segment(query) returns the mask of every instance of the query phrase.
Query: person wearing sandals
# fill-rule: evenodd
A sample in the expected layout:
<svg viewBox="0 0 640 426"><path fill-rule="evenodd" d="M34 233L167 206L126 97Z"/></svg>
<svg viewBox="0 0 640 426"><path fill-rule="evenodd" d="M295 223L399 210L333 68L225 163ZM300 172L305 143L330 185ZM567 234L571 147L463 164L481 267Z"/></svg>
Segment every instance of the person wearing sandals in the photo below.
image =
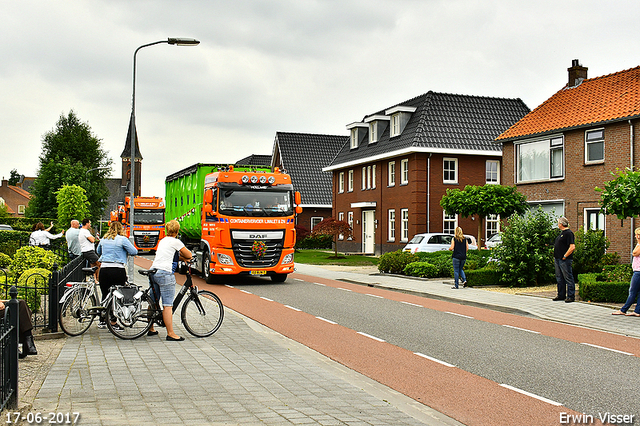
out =
<svg viewBox="0 0 640 426"><path fill-rule="evenodd" d="M466 276L463 269L466 261L468 248L468 242L464 236L463 231L460 227L456 227L454 237L451 242L450 251L453 251L452 258L455 285L451 288L455 289L459 289L459 279L462 279L462 286L466 288Z"/></svg>
<svg viewBox="0 0 640 426"><path fill-rule="evenodd" d="M107 296L112 286L117 285L125 285L127 282L126 268L128 255L134 256L138 254L138 251L125 235L123 225L117 221L112 221L108 231L100 241L96 250L98 255L100 256L98 260L101 264L100 281L102 300ZM106 328L106 323L102 319L97 326L100 328Z"/></svg>
<svg viewBox="0 0 640 426"><path fill-rule="evenodd" d="M627 312L633 303L637 301L640 290L640 228L635 228L635 234L636 244L632 253L633 256L632 263L633 274L631 279L628 298L619 311L614 311L612 315L623 315L640 317L640 303L636 303L635 311L631 312Z"/></svg>
<svg viewBox="0 0 640 426"><path fill-rule="evenodd" d="M191 253L177 237L180 229L180 223L175 220L171 220L166 225L166 236L159 242L154 261L151 268L157 270L153 275L153 281L160 287L160 297L162 300L163 309L162 316L167 332L166 341L183 341L184 337L178 336L174 331L172 323L173 308L173 304L175 293L176 280L174 275L179 261L188 261L192 258ZM147 336L153 336L159 334L152 325Z"/></svg>

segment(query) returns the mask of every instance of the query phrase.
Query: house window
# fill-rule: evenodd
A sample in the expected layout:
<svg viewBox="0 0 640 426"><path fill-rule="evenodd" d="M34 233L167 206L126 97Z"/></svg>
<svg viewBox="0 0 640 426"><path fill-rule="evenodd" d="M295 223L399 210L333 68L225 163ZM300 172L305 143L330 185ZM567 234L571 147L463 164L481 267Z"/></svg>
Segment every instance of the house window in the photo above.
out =
<svg viewBox="0 0 640 426"><path fill-rule="evenodd" d="M457 215L455 214L451 215L444 213L443 222L443 233L451 234L455 234L455 229L457 225Z"/></svg>
<svg viewBox="0 0 640 426"><path fill-rule="evenodd" d="M499 184L500 180L499 171L499 161L493 160L486 160L486 184Z"/></svg>
<svg viewBox="0 0 640 426"><path fill-rule="evenodd" d="M458 183L457 170L457 166L458 160L454 158L443 158L443 183L451 183L456 184Z"/></svg>
<svg viewBox="0 0 640 426"><path fill-rule="evenodd" d="M395 211L394 209L390 209L389 211L388 209L388 241L395 241Z"/></svg>
<svg viewBox="0 0 640 426"><path fill-rule="evenodd" d="M338 215L338 221L344 221L344 212L339 212ZM343 240L344 239L344 235L343 234L339 234L338 238L339 240Z"/></svg>
<svg viewBox="0 0 640 426"><path fill-rule="evenodd" d="M604 129L599 129L597 130L587 131L585 135L585 159L586 163L599 162L604 161Z"/></svg>
<svg viewBox="0 0 640 426"><path fill-rule="evenodd" d="M395 186L395 161L393 161L388 163L388 170L389 174L388 181L388 186Z"/></svg>
<svg viewBox="0 0 640 426"><path fill-rule="evenodd" d="M556 137L517 145L517 174L518 182L524 182L555 179L562 178L564 174L563 162L564 158L563 137Z"/></svg>
<svg viewBox="0 0 640 426"><path fill-rule="evenodd" d="M408 241L409 233L408 227L409 225L409 214L408 209L401 209L401 241L406 242Z"/></svg>
<svg viewBox="0 0 640 426"><path fill-rule="evenodd" d="M372 177L371 172L372 174L372 168L371 166L367 166L367 188L370 189L372 188L372 183L371 179Z"/></svg>
<svg viewBox="0 0 640 426"><path fill-rule="evenodd" d="M405 159L401 161L401 184L408 184L409 178L409 177L408 159Z"/></svg>
<svg viewBox="0 0 640 426"><path fill-rule="evenodd" d="M311 220L311 230L313 230L315 226L319 224L323 219L322 217L312 217Z"/></svg>
<svg viewBox="0 0 640 426"><path fill-rule="evenodd" d="M378 129L377 122L373 122L369 123L369 143L373 143L378 141L379 137L378 136Z"/></svg>
<svg viewBox="0 0 640 426"><path fill-rule="evenodd" d="M361 180L361 188L362 190L366 190L367 189L366 174L366 167L362 167Z"/></svg>
<svg viewBox="0 0 640 426"><path fill-rule="evenodd" d="M24 205L18 205L18 214L25 214L26 206Z"/></svg>
<svg viewBox="0 0 640 426"><path fill-rule="evenodd" d="M353 170L349 170L348 173L348 192L352 192L354 187L354 174Z"/></svg>
<svg viewBox="0 0 640 426"><path fill-rule="evenodd" d="M605 231L605 215L600 209L596 208L597 209L585 209L585 215L584 213L585 221L585 229L590 230L600 230Z"/></svg>
<svg viewBox="0 0 640 426"><path fill-rule="evenodd" d="M353 231L353 212L349 211L347 215L347 222L348 224L351 228ZM347 239L351 240L354 238L350 237Z"/></svg>
<svg viewBox="0 0 640 426"><path fill-rule="evenodd" d="M375 163L372 167L372 189L375 189L376 187L376 167Z"/></svg>
<svg viewBox="0 0 640 426"><path fill-rule="evenodd" d="M398 136L401 132L400 127L400 113L397 113L391 116L391 126L390 137Z"/></svg>
<svg viewBox="0 0 640 426"><path fill-rule="evenodd" d="M344 191L344 172L340 172L339 174L338 185L338 191L339 193L343 193Z"/></svg>
<svg viewBox="0 0 640 426"><path fill-rule="evenodd" d="M500 231L500 220L499 215L491 214L486 217L486 227L485 225L486 232L485 237L485 241L489 239L492 236Z"/></svg>
<svg viewBox="0 0 640 426"><path fill-rule="evenodd" d="M352 128L350 132L351 135L350 140L350 148L353 149L358 147L358 128L356 127L357 128Z"/></svg>

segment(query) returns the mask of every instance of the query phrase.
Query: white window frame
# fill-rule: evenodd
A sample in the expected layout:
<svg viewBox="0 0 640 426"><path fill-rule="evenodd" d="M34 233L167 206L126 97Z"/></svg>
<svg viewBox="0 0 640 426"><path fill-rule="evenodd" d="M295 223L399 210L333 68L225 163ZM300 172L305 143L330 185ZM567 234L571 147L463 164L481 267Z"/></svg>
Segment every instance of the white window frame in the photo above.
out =
<svg viewBox="0 0 640 426"><path fill-rule="evenodd" d="M401 241L404 242L408 242L409 238L409 213L408 209L404 208L406 209L401 209Z"/></svg>
<svg viewBox="0 0 640 426"><path fill-rule="evenodd" d="M347 214L347 222L353 231L354 218L354 215L352 211L349 211ZM352 240L354 238L350 237L349 236L348 240Z"/></svg>
<svg viewBox="0 0 640 426"><path fill-rule="evenodd" d="M485 167L485 174L486 184L493 184L497 185L500 184L500 160L487 160ZM495 167L495 173L493 168Z"/></svg>
<svg viewBox="0 0 640 426"><path fill-rule="evenodd" d="M17 209L17 213L20 214L25 214L26 210L26 205L18 205Z"/></svg>
<svg viewBox="0 0 640 426"><path fill-rule="evenodd" d="M395 186L395 161L390 161L388 164L388 186Z"/></svg>
<svg viewBox="0 0 640 426"><path fill-rule="evenodd" d="M395 242L395 209L389 209L388 212L388 241L391 242Z"/></svg>
<svg viewBox="0 0 640 426"><path fill-rule="evenodd" d="M399 135L401 134L400 123L400 114L402 113L396 113L391 116L391 122L390 137L394 137Z"/></svg>
<svg viewBox="0 0 640 426"><path fill-rule="evenodd" d="M371 181L372 175L371 176L372 171L372 167L371 166L367 166L367 185L367 189L372 189L372 179Z"/></svg>
<svg viewBox="0 0 640 426"><path fill-rule="evenodd" d="M369 144L374 143L378 141L379 140L378 133L378 126L376 121L374 121L369 123Z"/></svg>
<svg viewBox="0 0 640 426"><path fill-rule="evenodd" d="M585 164L594 164L603 163L605 159L605 128L600 128L598 129L592 129L585 131L585 146L584 150L585 156ZM602 144L602 158L593 159L589 159L589 150L590 146L597 144ZM589 135L601 133L601 138L599 138L589 141Z"/></svg>
<svg viewBox="0 0 640 426"><path fill-rule="evenodd" d="M362 167L361 186L361 190L366 190L367 188L366 170L366 166L364 166Z"/></svg>
<svg viewBox="0 0 640 426"><path fill-rule="evenodd" d="M448 184L458 184L458 158L443 157L443 183ZM451 174L450 164L448 163L453 163L453 174L454 176L452 180L449 175Z"/></svg>
<svg viewBox="0 0 640 426"><path fill-rule="evenodd" d="M338 176L338 193L344 193L344 172L340 172Z"/></svg>
<svg viewBox="0 0 640 426"><path fill-rule="evenodd" d="M338 221L344 221L344 212L339 212L338 215ZM344 240L344 235L339 233L338 240Z"/></svg>
<svg viewBox="0 0 640 426"><path fill-rule="evenodd" d="M316 225L323 221L323 217L311 217L311 230L313 230ZM314 221L316 222L318 223L314 223Z"/></svg>
<svg viewBox="0 0 640 426"><path fill-rule="evenodd" d="M458 216L457 214L451 215L447 215L447 213L443 211L443 233L447 233L452 235L455 233L455 229L458 225ZM452 229L447 229L446 223L452 223L453 225Z"/></svg>
<svg viewBox="0 0 640 426"><path fill-rule="evenodd" d="M375 189L376 187L376 164L372 165L372 189Z"/></svg>
<svg viewBox="0 0 640 426"><path fill-rule="evenodd" d="M498 215L491 214L485 217L485 241L489 239L493 234L500 232L500 216Z"/></svg>
<svg viewBox="0 0 640 426"><path fill-rule="evenodd" d="M547 181L555 181L564 179L565 170L564 151L564 137L561 135L554 135L540 139L534 139L521 143L515 144L516 172L516 183ZM523 157L523 150L529 150L532 154L527 153L528 158L532 156L539 157L537 161L530 158L525 160ZM525 166L529 168L528 175L524 175L526 171Z"/></svg>
<svg viewBox="0 0 640 426"><path fill-rule="evenodd" d="M404 185L408 184L409 180L409 161L408 159L405 159L401 160L401 184Z"/></svg>
<svg viewBox="0 0 640 426"><path fill-rule="evenodd" d="M592 229L597 229L601 230L606 233L606 218L605 214L600 210L602 209L595 207L597 208L584 208L584 225L583 229L587 230ZM598 226L594 228L589 226L591 222L590 218L594 215Z"/></svg>
<svg viewBox="0 0 640 426"><path fill-rule="evenodd" d="M358 136L359 136L357 127L355 127L350 129L350 148L353 149L358 148Z"/></svg>
<svg viewBox="0 0 640 426"><path fill-rule="evenodd" d="M354 186L354 173L353 169L350 169L348 172L348 192L353 192Z"/></svg>

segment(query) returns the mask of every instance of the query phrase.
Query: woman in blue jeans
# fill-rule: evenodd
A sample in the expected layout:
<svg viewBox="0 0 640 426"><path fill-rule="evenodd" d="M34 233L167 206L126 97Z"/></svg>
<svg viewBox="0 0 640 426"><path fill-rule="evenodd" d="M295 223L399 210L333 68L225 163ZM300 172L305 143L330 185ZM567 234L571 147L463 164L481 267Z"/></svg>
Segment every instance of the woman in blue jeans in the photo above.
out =
<svg viewBox="0 0 640 426"><path fill-rule="evenodd" d="M628 299L625 304L621 307L620 311L614 311L612 315L623 315L640 317L640 303L636 303L635 311L627 313L627 312L633 303L635 303L640 291L640 228L636 228L635 231L636 244L632 253L633 257L632 264L633 274L631 279Z"/></svg>
<svg viewBox="0 0 640 426"><path fill-rule="evenodd" d="M453 251L452 258L454 273L454 277L455 285L451 288L455 289L459 289L459 279L462 278L462 286L466 288L466 276L463 269L467 257L468 243L464 236L463 231L460 227L456 227L454 237L452 240L449 250Z"/></svg>

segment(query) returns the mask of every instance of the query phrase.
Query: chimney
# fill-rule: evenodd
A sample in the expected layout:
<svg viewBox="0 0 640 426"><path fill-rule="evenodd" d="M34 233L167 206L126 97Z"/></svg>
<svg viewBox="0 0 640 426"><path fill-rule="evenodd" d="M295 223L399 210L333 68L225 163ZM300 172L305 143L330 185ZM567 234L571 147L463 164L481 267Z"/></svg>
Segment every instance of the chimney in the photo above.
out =
<svg viewBox="0 0 640 426"><path fill-rule="evenodd" d="M571 67L567 69L568 71L568 87L575 87L581 84L583 80L587 79L587 72L588 68L583 66L579 64L579 59L573 59Z"/></svg>

